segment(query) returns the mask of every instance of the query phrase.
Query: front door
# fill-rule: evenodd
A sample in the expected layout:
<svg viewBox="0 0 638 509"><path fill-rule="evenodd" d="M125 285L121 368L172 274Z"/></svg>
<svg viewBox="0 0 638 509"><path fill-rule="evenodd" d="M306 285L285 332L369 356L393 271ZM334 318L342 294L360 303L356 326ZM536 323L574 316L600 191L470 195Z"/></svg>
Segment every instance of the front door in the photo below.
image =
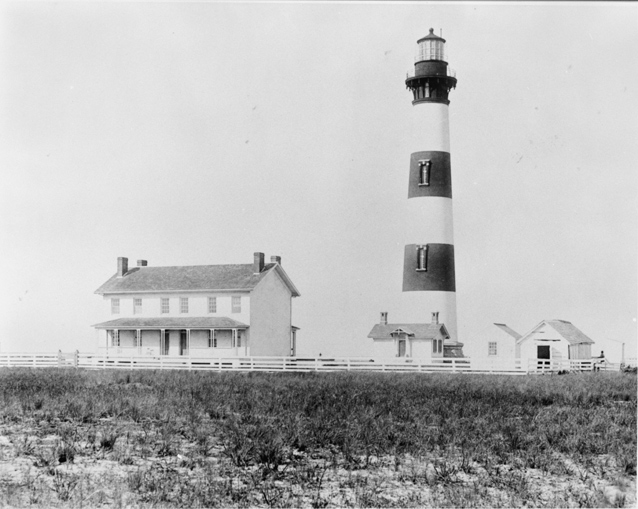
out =
<svg viewBox="0 0 638 509"><path fill-rule="evenodd" d="M181 332L180 330L180 355L187 355L188 353L187 336L187 332L186 330L182 330Z"/></svg>
<svg viewBox="0 0 638 509"><path fill-rule="evenodd" d="M398 342L398 356L401 357L405 357L406 353L406 340L404 339L399 339Z"/></svg>
<svg viewBox="0 0 638 509"><path fill-rule="evenodd" d="M548 359L545 361L540 361L539 359L538 365L541 366L549 366L550 362L549 363L550 355L550 346L548 345L538 345L537 348L537 358L540 359Z"/></svg>

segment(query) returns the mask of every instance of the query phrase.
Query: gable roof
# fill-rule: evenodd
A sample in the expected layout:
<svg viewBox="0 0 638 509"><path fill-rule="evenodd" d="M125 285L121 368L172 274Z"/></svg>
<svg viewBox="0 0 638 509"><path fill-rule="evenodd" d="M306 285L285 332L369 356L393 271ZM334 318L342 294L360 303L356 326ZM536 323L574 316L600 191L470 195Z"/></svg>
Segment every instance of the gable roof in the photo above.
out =
<svg viewBox="0 0 638 509"><path fill-rule="evenodd" d="M430 339L449 338L449 334L444 324L426 323L414 323L410 324L375 324L371 331L366 337L376 339L389 339L393 337L391 333L402 332L414 337L414 339Z"/></svg>
<svg viewBox="0 0 638 509"><path fill-rule="evenodd" d="M163 317L159 318L145 317L133 317L129 318L121 318L93 325L94 328L115 329L136 328L143 329L147 328L160 329L177 329L200 328L204 329L223 328L248 328L248 325L233 319L226 317Z"/></svg>
<svg viewBox="0 0 638 509"><path fill-rule="evenodd" d="M155 267L151 266L135 267L128 271L123 277L119 277L115 274L95 291L96 294L155 292L206 291L251 291L270 271L275 271L279 275L295 297L300 295L293 283L278 263L271 263L265 265L263 270L259 273L254 273L252 264L184 266Z"/></svg>
<svg viewBox="0 0 638 509"><path fill-rule="evenodd" d="M498 327L500 329L505 332L509 335L518 340L518 339L522 337L521 334L518 333L509 327L505 324L501 323L494 323L494 325Z"/></svg>
<svg viewBox="0 0 638 509"><path fill-rule="evenodd" d="M517 343L521 343L533 334L543 325L548 325L552 328L571 345L582 344L594 344L593 340L587 336L570 322L563 320L556 319L552 320L544 320L534 327L533 329L517 340Z"/></svg>

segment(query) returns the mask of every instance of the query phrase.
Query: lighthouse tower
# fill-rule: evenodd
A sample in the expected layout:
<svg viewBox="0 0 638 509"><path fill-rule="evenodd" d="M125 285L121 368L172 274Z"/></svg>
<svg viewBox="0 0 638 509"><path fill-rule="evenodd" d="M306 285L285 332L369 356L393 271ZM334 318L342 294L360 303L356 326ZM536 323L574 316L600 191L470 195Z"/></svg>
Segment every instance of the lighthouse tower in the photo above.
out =
<svg viewBox="0 0 638 509"><path fill-rule="evenodd" d="M412 110L413 118L411 151L408 181L408 199L405 235L402 306L416 321L432 316L432 320L445 324L451 338L444 343L445 355L454 356L462 355L461 350L462 344L458 343L456 309L451 166L449 132L449 93L456 85L455 73L448 68L445 52L445 39L437 36L431 28L429 34L417 41L417 52L414 71L409 73L405 83L413 93Z"/></svg>

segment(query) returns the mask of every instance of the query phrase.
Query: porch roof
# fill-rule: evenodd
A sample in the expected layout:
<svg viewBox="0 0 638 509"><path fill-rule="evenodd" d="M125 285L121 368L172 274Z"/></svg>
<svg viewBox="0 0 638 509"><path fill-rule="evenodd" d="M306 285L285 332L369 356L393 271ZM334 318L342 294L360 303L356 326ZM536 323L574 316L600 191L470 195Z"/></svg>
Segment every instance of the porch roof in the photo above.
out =
<svg viewBox="0 0 638 509"><path fill-rule="evenodd" d="M100 329L206 329L230 329L234 328L243 329L250 327L248 325L233 319L226 317L139 317L132 317L128 318L121 318L93 325L93 327Z"/></svg>

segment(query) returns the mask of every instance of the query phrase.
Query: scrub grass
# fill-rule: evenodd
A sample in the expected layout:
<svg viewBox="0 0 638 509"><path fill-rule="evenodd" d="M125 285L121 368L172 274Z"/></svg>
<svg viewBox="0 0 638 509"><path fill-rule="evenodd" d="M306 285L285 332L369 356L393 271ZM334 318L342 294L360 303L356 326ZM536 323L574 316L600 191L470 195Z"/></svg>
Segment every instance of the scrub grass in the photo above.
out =
<svg viewBox="0 0 638 509"><path fill-rule="evenodd" d="M636 374L602 372L564 375L516 377L456 374L310 373L303 374L164 371L103 371L3 368L0 372L0 505L23 507L455 507L628 507L636 505Z"/></svg>

